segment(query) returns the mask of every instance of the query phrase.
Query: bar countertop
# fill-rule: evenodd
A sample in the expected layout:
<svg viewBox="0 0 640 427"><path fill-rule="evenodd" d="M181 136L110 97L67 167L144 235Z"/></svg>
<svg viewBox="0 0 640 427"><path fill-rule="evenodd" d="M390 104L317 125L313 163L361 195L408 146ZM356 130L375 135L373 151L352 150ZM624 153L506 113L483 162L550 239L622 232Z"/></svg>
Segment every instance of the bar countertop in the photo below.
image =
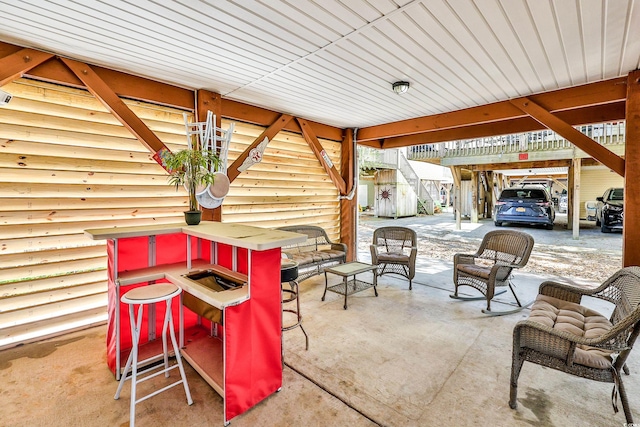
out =
<svg viewBox="0 0 640 427"><path fill-rule="evenodd" d="M181 232L188 235L252 250L266 250L306 241L306 235L286 231L269 229L234 223L225 223L210 221L202 221L199 225L189 226L183 223L144 226L116 227L84 230L86 235L95 240L124 238L157 235L177 233Z"/></svg>

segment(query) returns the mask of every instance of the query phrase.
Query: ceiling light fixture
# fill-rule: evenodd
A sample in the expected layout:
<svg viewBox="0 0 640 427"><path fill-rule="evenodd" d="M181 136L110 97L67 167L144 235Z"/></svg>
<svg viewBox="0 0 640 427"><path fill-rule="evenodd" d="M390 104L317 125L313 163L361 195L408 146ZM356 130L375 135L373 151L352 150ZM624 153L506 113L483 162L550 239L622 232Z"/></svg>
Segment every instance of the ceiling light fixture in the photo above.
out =
<svg viewBox="0 0 640 427"><path fill-rule="evenodd" d="M406 93L410 87L410 83L406 81L397 81L392 84L392 87L395 93L400 94Z"/></svg>

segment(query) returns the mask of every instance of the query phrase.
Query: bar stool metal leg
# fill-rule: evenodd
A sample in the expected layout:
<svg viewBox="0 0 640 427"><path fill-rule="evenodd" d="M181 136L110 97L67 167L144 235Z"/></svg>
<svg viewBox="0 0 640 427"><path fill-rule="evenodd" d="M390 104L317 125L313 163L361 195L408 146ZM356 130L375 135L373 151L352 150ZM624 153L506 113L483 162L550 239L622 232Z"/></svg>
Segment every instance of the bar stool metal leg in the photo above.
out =
<svg viewBox="0 0 640 427"><path fill-rule="evenodd" d="M135 427L135 405L181 383L183 384L189 406L193 403L183 366L182 359L175 335L171 305L174 296L179 295L182 291L179 287L169 284L157 284L133 289L121 297L122 302L129 304L129 314L131 326L132 342L132 349L129 355L114 398L118 400L125 381L131 379L130 418L130 426ZM162 365L151 367L138 372L138 363L140 336L144 305L166 301L166 307L162 333L163 357ZM169 378L169 371L177 367L180 371L181 379L156 391L137 399L137 384L164 373L165 377ZM169 332L176 360L176 365L169 366L168 353L167 332ZM139 379L141 375L144 375L159 368L164 367L160 371L150 374ZM136 304L138 309L136 316L135 309ZM127 376L130 369L131 375Z"/></svg>
<svg viewBox="0 0 640 427"><path fill-rule="evenodd" d="M309 347L309 341L308 336L302 325L302 317L300 308L299 289L297 281L293 280L288 282L291 289L282 289L283 296L282 297L282 305L295 301L296 305L296 309L283 307L283 321L282 332L287 331L299 327L302 331L305 337L306 351ZM289 325L284 326L284 313L293 313L296 317L296 321Z"/></svg>

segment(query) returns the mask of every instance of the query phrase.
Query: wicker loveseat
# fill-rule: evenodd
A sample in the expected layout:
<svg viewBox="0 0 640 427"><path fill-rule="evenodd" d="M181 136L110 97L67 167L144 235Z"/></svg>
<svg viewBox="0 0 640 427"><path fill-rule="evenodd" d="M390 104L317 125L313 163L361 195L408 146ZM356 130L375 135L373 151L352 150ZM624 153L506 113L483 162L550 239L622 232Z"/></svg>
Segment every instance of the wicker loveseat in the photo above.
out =
<svg viewBox="0 0 640 427"><path fill-rule="evenodd" d="M295 226L286 226L276 228L278 229L307 235L307 240L300 243L288 246L282 248L282 252L290 259L295 260L298 264L298 280L301 281L313 276L318 275L323 273L325 267L341 264L346 261L347 248L346 244L333 242L329 238L325 230L321 227L310 225L299 225Z"/></svg>

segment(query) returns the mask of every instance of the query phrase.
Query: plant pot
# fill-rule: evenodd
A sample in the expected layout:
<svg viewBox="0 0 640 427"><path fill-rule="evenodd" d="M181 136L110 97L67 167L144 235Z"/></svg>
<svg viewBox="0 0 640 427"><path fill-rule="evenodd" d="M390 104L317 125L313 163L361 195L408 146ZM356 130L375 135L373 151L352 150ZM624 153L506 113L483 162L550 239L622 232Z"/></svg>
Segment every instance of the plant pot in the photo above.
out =
<svg viewBox="0 0 640 427"><path fill-rule="evenodd" d="M202 213L199 209L195 211L185 211L184 213L186 225L198 225L201 221L201 217Z"/></svg>

